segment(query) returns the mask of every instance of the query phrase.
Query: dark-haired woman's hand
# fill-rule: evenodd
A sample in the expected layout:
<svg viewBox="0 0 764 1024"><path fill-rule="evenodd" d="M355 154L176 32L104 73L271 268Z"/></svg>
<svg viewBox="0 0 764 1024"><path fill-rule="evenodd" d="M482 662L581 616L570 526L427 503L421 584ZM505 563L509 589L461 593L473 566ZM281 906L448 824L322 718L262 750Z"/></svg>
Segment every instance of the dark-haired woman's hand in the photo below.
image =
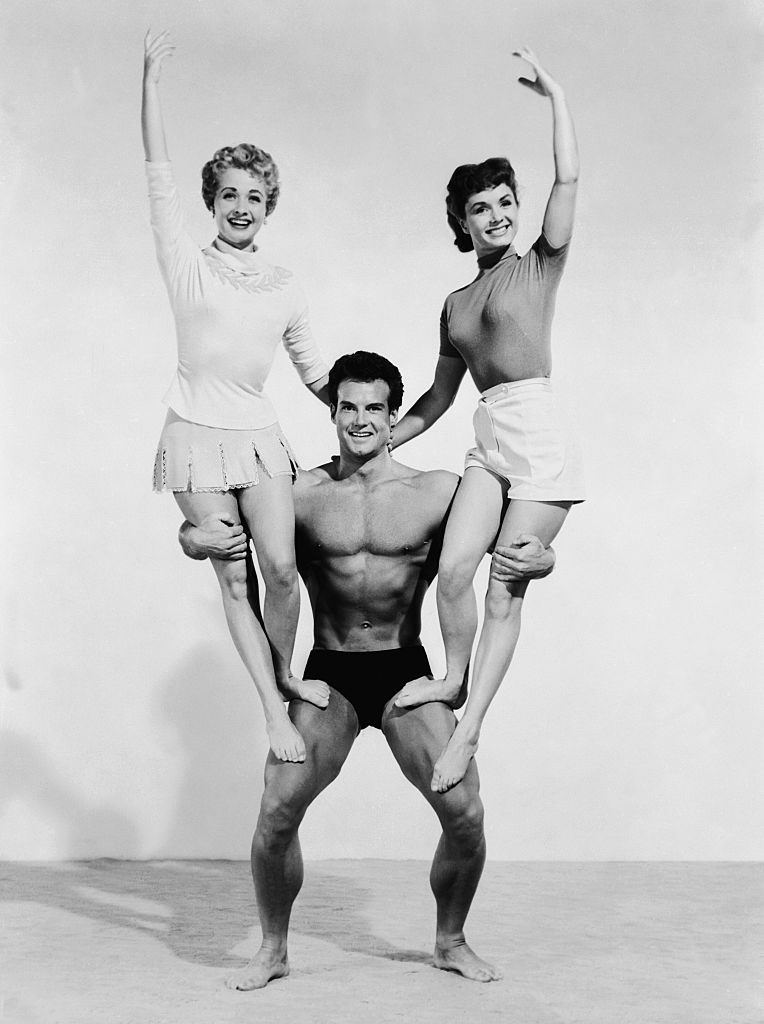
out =
<svg viewBox="0 0 764 1024"><path fill-rule="evenodd" d="M144 41L144 81L156 84L160 77L162 64L165 58L173 54L175 47L170 40L168 31L166 30L152 37L150 28L146 34Z"/></svg>
<svg viewBox="0 0 764 1024"><path fill-rule="evenodd" d="M535 53L527 47L523 47L520 51L513 51L513 55L517 56L529 63L536 74L536 79L521 77L517 80L523 85L544 97L550 97L556 92L561 92L561 87L543 67Z"/></svg>
<svg viewBox="0 0 764 1024"><path fill-rule="evenodd" d="M579 169L579 161L575 129L563 89L541 64L535 53L526 46L513 53L529 64L537 76L533 80L523 77L518 78L520 83L540 95L550 99L553 124L553 150L555 166L555 179L545 211L542 231L548 243L554 248L560 248L570 240L572 234Z"/></svg>

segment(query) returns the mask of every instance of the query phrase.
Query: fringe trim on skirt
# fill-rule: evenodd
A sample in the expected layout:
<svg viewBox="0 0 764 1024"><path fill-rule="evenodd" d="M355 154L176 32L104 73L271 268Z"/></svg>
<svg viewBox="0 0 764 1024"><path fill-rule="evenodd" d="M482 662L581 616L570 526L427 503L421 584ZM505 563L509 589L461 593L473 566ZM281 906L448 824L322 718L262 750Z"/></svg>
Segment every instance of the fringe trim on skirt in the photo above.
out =
<svg viewBox="0 0 764 1024"><path fill-rule="evenodd" d="M153 489L157 492L220 492L258 485L263 471L270 478L281 475L296 477L298 464L290 445L277 423L263 428L248 430L226 429L197 424L183 419L170 409L159 441L154 464Z"/></svg>

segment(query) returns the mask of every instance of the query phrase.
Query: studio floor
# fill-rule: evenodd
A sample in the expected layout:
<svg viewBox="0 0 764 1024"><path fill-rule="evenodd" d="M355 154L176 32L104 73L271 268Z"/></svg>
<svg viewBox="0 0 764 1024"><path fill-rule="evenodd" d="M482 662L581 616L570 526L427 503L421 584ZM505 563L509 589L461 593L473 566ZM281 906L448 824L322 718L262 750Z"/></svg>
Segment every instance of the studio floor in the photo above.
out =
<svg viewBox="0 0 764 1024"><path fill-rule="evenodd" d="M59 864L0 863L2 968L0 1021L21 1024L217 1024L274 1020L291 1024L449 1024L466 1021L512 1024L759 1024L764 1021L764 865L681 863L488 863L468 924L467 936L475 951L501 968L504 980L483 985L434 969L430 963L435 909L428 885L428 864L418 861L308 861L305 884L293 914L290 948L292 975L257 992L239 993L224 988L225 976L245 964L260 942L247 863L198 861L132 862L104 860Z"/></svg>

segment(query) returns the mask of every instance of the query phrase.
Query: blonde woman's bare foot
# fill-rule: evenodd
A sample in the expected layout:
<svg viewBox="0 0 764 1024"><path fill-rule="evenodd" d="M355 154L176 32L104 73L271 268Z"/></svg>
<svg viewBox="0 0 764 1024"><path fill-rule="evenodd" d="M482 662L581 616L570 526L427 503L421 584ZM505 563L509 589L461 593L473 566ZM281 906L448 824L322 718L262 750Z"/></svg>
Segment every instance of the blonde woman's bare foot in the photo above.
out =
<svg viewBox="0 0 764 1024"><path fill-rule="evenodd" d="M306 750L304 740L284 711L283 717L266 724L270 747L275 756L281 761L292 762L305 762Z"/></svg>
<svg viewBox="0 0 764 1024"><path fill-rule="evenodd" d="M279 689L286 699L299 699L313 704L322 709L328 706L330 694L330 688L323 680L316 680L302 679L292 675L287 681L279 683Z"/></svg>
<svg viewBox="0 0 764 1024"><path fill-rule="evenodd" d="M477 741L470 741L459 736L458 726L446 747L434 765L431 787L432 791L443 793L457 785L464 777L468 769L470 760L474 757L478 746Z"/></svg>
<svg viewBox="0 0 764 1024"><path fill-rule="evenodd" d="M230 989L242 991L249 991L265 987L272 980L285 977L289 974L289 966L286 954L280 954L270 950L261 949L247 966L226 979L225 985Z"/></svg>
<svg viewBox="0 0 764 1024"><path fill-rule="evenodd" d="M442 702L454 708L460 707L466 697L466 688L462 683L453 684L447 679L433 679L426 677L421 677L405 684L395 699L394 706L401 708L415 707L430 702Z"/></svg>
<svg viewBox="0 0 764 1024"><path fill-rule="evenodd" d="M451 947L436 945L434 955L434 966L440 969L453 971L470 980L481 982L499 981L503 976L497 969L476 955L465 942Z"/></svg>

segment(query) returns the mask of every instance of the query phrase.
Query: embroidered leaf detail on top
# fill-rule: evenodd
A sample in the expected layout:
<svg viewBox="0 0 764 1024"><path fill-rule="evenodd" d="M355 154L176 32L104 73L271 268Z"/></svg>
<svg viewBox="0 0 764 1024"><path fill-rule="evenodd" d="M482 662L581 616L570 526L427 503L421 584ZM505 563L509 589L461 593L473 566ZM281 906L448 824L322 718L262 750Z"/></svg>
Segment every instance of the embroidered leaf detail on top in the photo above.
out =
<svg viewBox="0 0 764 1024"><path fill-rule="evenodd" d="M292 273L284 268L278 267L273 267L260 273L249 274L238 271L214 257L207 257L207 264L210 270L219 280L232 286L238 290L244 290L252 294L282 290L288 283L292 277Z"/></svg>

